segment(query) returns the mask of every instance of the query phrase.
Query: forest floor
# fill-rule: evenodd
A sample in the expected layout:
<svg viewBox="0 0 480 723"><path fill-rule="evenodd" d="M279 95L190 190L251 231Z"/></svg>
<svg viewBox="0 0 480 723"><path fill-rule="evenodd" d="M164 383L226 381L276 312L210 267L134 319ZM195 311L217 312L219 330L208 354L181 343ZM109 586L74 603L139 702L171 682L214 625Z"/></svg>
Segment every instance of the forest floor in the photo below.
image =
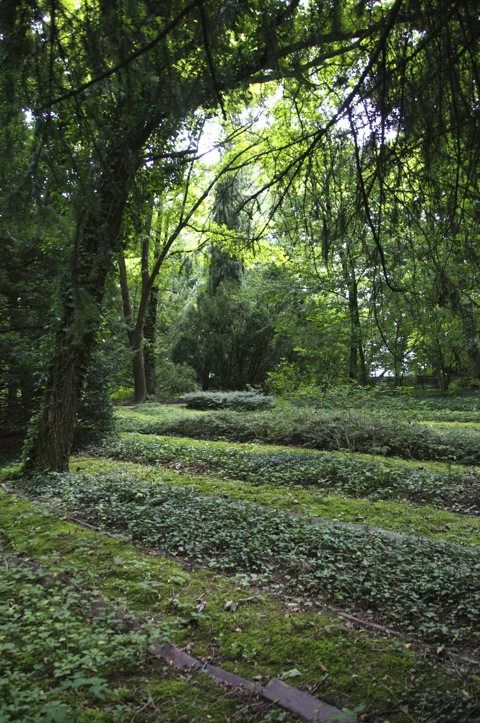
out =
<svg viewBox="0 0 480 723"><path fill-rule="evenodd" d="M405 721L480 721L480 468L480 400L451 398L426 405L386 409L301 410L286 408L261 413L201 412L152 404L117 410L117 436L74 457L69 475L49 475L26 481L17 475L13 460L4 460L0 493L0 565L0 721L293 721L302 719L238 687L217 687L209 676L179 669L145 652L152 639L172 642L204 664L212 664L264 687L274 678L286 682L345 712L324 719L399 723ZM143 632L117 621L119 612L141 621ZM92 614L91 602L100 597L107 602L100 616ZM13 557L36 561L38 568L18 565Z"/></svg>

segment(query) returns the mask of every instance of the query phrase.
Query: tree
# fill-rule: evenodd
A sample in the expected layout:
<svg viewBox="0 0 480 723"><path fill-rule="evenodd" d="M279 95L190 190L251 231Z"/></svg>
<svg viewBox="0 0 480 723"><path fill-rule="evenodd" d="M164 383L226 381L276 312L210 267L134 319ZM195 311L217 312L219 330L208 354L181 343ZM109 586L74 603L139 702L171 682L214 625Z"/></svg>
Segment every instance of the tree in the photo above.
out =
<svg viewBox="0 0 480 723"><path fill-rule="evenodd" d="M118 251L122 218L135 177L148 155L162 155L171 140L181 132L186 117L202 106L223 105L222 93L271 70L277 73L280 60L313 44L318 45L324 39L308 37L302 28L305 18L296 1L288 5L271 1L257 18L246 4L224 7L219 3L194 1L187 5L131 3L127 5L86 3L72 12L67 4L36 4L30 17L16 15L12 7L13 22L28 36L37 53L32 68L36 122L52 127L49 137L52 150L60 145L69 156L77 180L74 194L77 220L70 264L61 295L62 312L42 408L30 439L26 471L42 468L67 469L78 399L94 344L94 333L107 277ZM64 130L65 145L58 140L59 130ZM323 28L329 33L329 22Z"/></svg>
<svg viewBox="0 0 480 723"><path fill-rule="evenodd" d="M49 177L47 163L38 161L32 168L29 150L37 141L33 127L23 111L12 102L16 99L21 103L20 76L7 67L0 79L2 125L0 131L0 241L2 252L0 271L0 306L2 320L0 326L0 419L3 425L10 427L24 426L32 414L35 389L38 376L43 368L48 343L46 337L53 320L52 308L57 275L61 272L62 254L58 243L60 233L71 231L71 221L66 204L59 204L58 212L53 208L52 199L55 193L55 185Z"/></svg>
<svg viewBox="0 0 480 723"><path fill-rule="evenodd" d="M191 236L188 232L198 212L214 187L218 189L225 186L225 179L230 163L238 163L243 154L242 150L233 155L233 160L224 162L210 174L194 168L203 124L198 122L193 130L192 149L193 159L186 164L184 157L175 172L171 169L167 180L162 176L155 181L154 169L149 169L148 176L153 176L154 180L149 179L148 189L155 188L156 196L147 200L148 205L144 212L145 228L134 222L134 236L140 233L140 285L139 298L134 318L124 253L120 252L118 261L124 312L133 359L134 398L136 402L144 402L147 393L153 394L155 390L155 371L153 353L155 342L156 309L158 298L158 277L165 263L171 254L184 254L192 251ZM195 248L199 250L207 241L197 240ZM214 212L214 221L217 226L223 222ZM139 215L139 200L134 211L137 220ZM190 244L182 239L182 234L190 237ZM201 238L208 233L205 227L200 234ZM149 337L146 347L144 342L147 331ZM127 212L127 219L132 215Z"/></svg>
<svg viewBox="0 0 480 723"><path fill-rule="evenodd" d="M229 91L290 76L306 87L325 70L332 89L328 123L305 134L306 148L271 178L273 184L300 167L325 134L358 98L374 94L376 74L385 69L383 78L404 78L422 52L438 51L433 41L452 26L461 39L462 63L476 64L472 43L478 37L475 4L448 0L441 4L425 2L406 7L402 0L390 4L324 3L301 4L298 0L230 3L196 0L186 4L178 2L94 3L89 0L74 8L67 1L54 3L37 1L25 6L9 1L2 10L2 34L8 54L21 37L26 54L9 56L9 65L18 74L27 72L26 94L18 107L31 108L41 142L37 150L49 159L53 178L61 167L67 168L68 192L59 180L58 195L68 193L76 221L58 298L59 318L42 406L31 435L26 470L67 468L78 400L92 353L106 281L120 249L122 219L137 175L150 158L168 160L174 140L180 136L192 113L224 109ZM395 44L405 33L411 45L400 70L396 64Z"/></svg>
<svg viewBox="0 0 480 723"><path fill-rule="evenodd" d="M280 358L285 339L276 334L274 327L275 319L263 302L263 294L265 275L262 266L244 269L242 263L224 251L211 245L209 252L207 279L197 294L195 303L187 312L181 328L181 333L172 351L172 358L175 363L185 362L196 371L198 380L204 390L215 389L243 390L248 386L257 386L265 383L267 372L271 371Z"/></svg>
<svg viewBox="0 0 480 723"><path fill-rule="evenodd" d="M300 272L310 293L345 294L350 316L349 375L366 381L366 344L376 350L370 362L394 373L397 384L409 365L413 370L427 348L436 349L435 370L443 380L469 366L471 378L477 378L479 341L478 286L478 221L473 210L474 187L478 189L478 114L474 109L478 99L479 23L471 3L421 3L409 17L399 5L397 18L378 46L379 53L370 57L370 65L343 66L344 75L313 72L308 90L293 79L283 82L285 92L274 110L267 143L288 150L273 162L266 157L267 178L279 178L273 205L279 235L284 237L288 255L304 266ZM462 351L446 368L438 349L446 351L453 327ZM330 124L331 108L343 109L353 89L361 86L358 103L348 105L341 124ZM449 307L449 313L432 313L432 323L427 321L421 307L439 304ZM312 146L311 139L319 127L324 130L322 141ZM440 325L443 329L433 345L429 332ZM378 329L374 331L369 319L374 319ZM363 310L359 298L359 287L363 295ZM459 317L452 327L452 315ZM303 142L293 140L301 135Z"/></svg>

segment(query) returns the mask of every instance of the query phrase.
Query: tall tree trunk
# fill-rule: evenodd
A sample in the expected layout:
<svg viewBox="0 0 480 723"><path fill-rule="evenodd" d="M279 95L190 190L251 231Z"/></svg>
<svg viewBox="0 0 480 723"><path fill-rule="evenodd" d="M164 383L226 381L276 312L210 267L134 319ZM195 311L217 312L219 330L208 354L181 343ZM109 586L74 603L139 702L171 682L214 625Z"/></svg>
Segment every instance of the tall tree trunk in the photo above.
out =
<svg viewBox="0 0 480 723"><path fill-rule="evenodd" d="M127 325L128 337L131 349L134 354L132 363L135 403L141 403L145 401L147 394L155 394L154 350L156 323L156 307L158 295L158 289L154 283L158 270L149 273L149 262L150 238L153 210L151 209L148 215L144 238L142 244L141 269L141 291L139 307L137 311L136 319L134 323L124 255L119 253L119 273L124 315ZM155 262L158 258L160 242L157 237L155 244Z"/></svg>
<svg viewBox="0 0 480 723"><path fill-rule="evenodd" d="M141 339L137 338L135 345L136 354L133 358L134 395L135 403L142 403L145 401L147 394L147 390L146 373L144 359L144 351L143 338Z"/></svg>
<svg viewBox="0 0 480 723"><path fill-rule="evenodd" d="M27 450L25 459L24 470L27 473L48 469L62 472L68 470L70 452L73 439L74 425L77 409L81 374L79 374L85 350L71 344L65 332L61 331L57 336L55 354L49 374L49 384L46 391L39 419L33 422L33 435L27 441Z"/></svg>
<svg viewBox="0 0 480 723"><path fill-rule="evenodd" d="M358 302L358 286L354 268L347 268L345 257L341 254L345 280L347 284L347 294L350 325L349 371L349 378L353 380L358 381L365 387L368 383L368 377L363 346L362 332L360 314Z"/></svg>
<svg viewBox="0 0 480 723"><path fill-rule="evenodd" d="M156 368L155 361L157 318L157 312L159 291L159 287L157 281L157 275L160 268L159 266L156 274L152 273L150 280L150 293L147 311L146 310L144 329L144 358L147 393L153 396L156 392ZM154 260L153 267L156 268L161 251L161 234L162 216L160 213L157 219L157 227L155 235L154 252ZM150 227L152 223L152 216L150 219Z"/></svg>
<svg viewBox="0 0 480 723"><path fill-rule="evenodd" d="M122 218L134 172L132 156L127 147L111 153L111 165L98 182L95 209L77 231L70 269L69 277L65 283L62 297L63 313L54 344L53 354L40 411L31 425L26 446L24 472L31 473L42 470L64 471L68 469L78 403L93 349L99 322L107 277L111 269L113 255L116 250Z"/></svg>
<svg viewBox="0 0 480 723"><path fill-rule="evenodd" d="M124 316L127 324L127 333L130 347L133 353L132 364L134 391L134 399L136 403L141 403L145 401L146 395L146 383L144 359L143 336L144 321L141 315L137 315L137 320L135 326L133 323L133 314L131 305L124 253L120 253L118 258L121 294L122 296Z"/></svg>
<svg viewBox="0 0 480 723"><path fill-rule="evenodd" d="M157 284L154 284L151 290L147 314L145 319L144 336L144 357L146 384L147 394L153 396L156 392L155 348L156 344L157 307L159 290Z"/></svg>

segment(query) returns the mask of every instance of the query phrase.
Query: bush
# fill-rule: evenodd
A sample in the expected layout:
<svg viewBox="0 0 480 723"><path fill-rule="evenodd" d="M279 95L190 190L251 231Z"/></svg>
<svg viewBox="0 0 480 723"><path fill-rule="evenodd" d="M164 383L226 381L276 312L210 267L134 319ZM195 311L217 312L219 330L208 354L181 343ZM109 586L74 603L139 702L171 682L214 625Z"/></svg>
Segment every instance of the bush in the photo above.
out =
<svg viewBox="0 0 480 723"><path fill-rule="evenodd" d="M283 395L285 401L296 407L304 407L318 409L349 409L353 408L357 409L370 407L377 402L378 394L369 388L363 386L352 381L347 384L333 386L325 389L314 384L302 383L295 389Z"/></svg>
<svg viewBox="0 0 480 723"><path fill-rule="evenodd" d="M194 392L198 387L195 370L186 363L175 363L168 359L162 359L159 365L156 384L156 393L159 395L175 396L190 392Z"/></svg>
<svg viewBox="0 0 480 723"><path fill-rule="evenodd" d="M251 411L268 409L273 406L273 398L254 392L238 391L232 392L198 392L185 395L183 398L189 409L209 410L228 409L244 411Z"/></svg>

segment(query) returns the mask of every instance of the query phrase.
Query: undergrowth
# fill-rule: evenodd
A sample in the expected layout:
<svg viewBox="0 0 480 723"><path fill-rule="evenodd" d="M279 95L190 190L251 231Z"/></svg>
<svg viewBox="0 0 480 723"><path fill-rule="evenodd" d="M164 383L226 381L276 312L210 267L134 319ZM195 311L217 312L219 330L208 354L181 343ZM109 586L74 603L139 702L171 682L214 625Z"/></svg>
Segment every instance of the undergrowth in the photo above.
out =
<svg viewBox="0 0 480 723"><path fill-rule="evenodd" d="M42 721L46 723L101 721L119 723L166 721L189 723L209 721L222 723L226 720L276 722L287 721L284 712L267 702L238 690L224 691L206 676L176 671L162 661L156 660L146 654L147 633L123 631L124 622L132 617L122 609L123 623L118 622L114 608L105 607L94 618L89 614L93 591L79 592L75 587L62 585L44 573L23 565L10 564L6 555L1 562L0 595L0 720L5 723ZM162 623L162 631L149 628L143 620L143 628L156 638L170 625ZM118 567L123 570L134 561L122 559ZM101 540L94 547L101 548ZM147 592L146 580L142 581Z"/></svg>
<svg viewBox="0 0 480 723"><path fill-rule="evenodd" d="M144 618L162 620L162 629L169 629L177 645L185 646L197 656L231 671L263 683L272 677L290 680L294 684L341 708L360 709L359 720L375 723L388 720L392 723L476 721L479 711L479 688L476 668L440 652L426 655L423 648L401 638L379 634L373 635L344 623L333 613L329 613L301 595L284 597L277 582L271 584L269 593L256 574L223 576L176 561L128 543L125 539L113 539L65 521L46 511L44 504L29 502L0 492L0 542L20 554L39 559L44 566L65 572L70 576L76 571L109 596L119 598ZM123 682L123 703L131 707L124 721L171 720L188 723L238 721L291 721L290 715L255 704L255 700L238 702L234 691L224 691L205 683L199 675L194 681L189 674L172 673L163 666L145 681L145 671L140 679L130 675ZM86 719L123 721L123 716L102 717L86 708Z"/></svg>
<svg viewBox="0 0 480 723"><path fill-rule="evenodd" d="M480 431L470 428L438 430L428 425L410 422L387 413L367 413L355 410L337 411L322 410L318 411L282 409L271 411L245 413L225 410L204 413L199 418L198 413L152 416L151 420L133 415L123 415L118 418L117 427L120 431L134 431L147 434L190 437L213 440L227 440L237 442L258 442L304 447L322 450L358 452L387 456L396 456L419 460L433 460L472 465L480 464Z"/></svg>
<svg viewBox="0 0 480 723"><path fill-rule="evenodd" d="M432 642L478 646L480 639L480 551L457 548L446 543L411 539L396 540L381 534L373 534L326 525L319 526L309 520L296 518L279 511L274 514L245 502L231 501L167 485L143 483L132 477L93 477L78 475L56 475L23 483L24 490L56 499L59 505L92 523L126 533L131 539L209 567L230 572L246 571L264 575L271 579L281 579L282 583L306 595L354 610L363 610L368 616L377 617L410 634Z"/></svg>
<svg viewBox="0 0 480 723"><path fill-rule="evenodd" d="M101 707L118 720L127 709L122 703L122 678L129 674L137 674L139 666L145 663L146 634L138 631L125 632L114 612L105 607L96 617L90 620L91 601L72 587L67 587L51 578L47 581L44 574L30 567L11 565L6 557L0 561L1 570L0 583L0 720L5 721L67 721L77 717L83 711L86 720L88 709Z"/></svg>
<svg viewBox="0 0 480 723"><path fill-rule="evenodd" d="M10 500L9 536L23 536L23 551L45 551L50 544L60 564L63 549L96 565L103 544L117 551L104 554L109 590L171 617L161 631L198 646L197 655L224 657L224 666L251 678L255 668L307 680L320 697L326 688L333 703L347 702L357 677L363 682L350 700L368 705L360 720L475 721L479 709L473 692L479 676L464 677L451 667L447 679L430 675L418 660L407 661L413 650L399 638L379 644L337 632L338 624L302 613L328 604L395 628L432 646L429 655L443 657L446 650L477 657L480 643L480 551L438 541L404 539L326 524L257 505L223 493L221 478L215 491L204 482L178 487L170 471L216 474L230 484L276 489L294 497L300 492L379 500L395 500L471 514L479 508L479 482L476 470L461 470L456 463L478 464L480 433L472 428L437 428L407 421L477 422L478 400L429 399L413 404L400 396L391 403L379 399L374 411L362 402L352 409L347 397L335 408L299 410L286 403L269 412L189 411L148 404L118 412L118 425L125 430L215 439L280 443L314 449L271 449L257 445L242 447L229 444L128 434L103 444L95 452L116 458L165 465L172 479L164 485L153 474L149 483L126 469L123 475L114 470L106 476L58 475L14 482L32 495L41 495L51 511L80 518L152 549L155 556L140 562L141 551L120 540L95 539L82 551L72 532L59 533L56 524L67 528L68 523L13 512L30 503ZM25 579L17 572L0 577L0 720L158 720L158 706L170 720L224 720L227 713L211 690L209 700L187 679L166 680L171 672L164 669L153 687L142 647L119 628L112 613L106 613L102 629L91 621L80 595L52 583L46 594L43 580L30 571ZM290 600L295 614L268 611L258 600L267 588ZM232 593L215 603L213 571L223 572L222 591L234 580L245 580L245 593ZM162 577L154 564L178 564L159 556L162 552L201 567ZM268 711L263 715L232 705L233 720L283 720L281 711ZM443 470L426 461L424 468L381 458L394 455L447 462ZM193 577L197 574L205 576L200 596ZM178 593L169 592L170 577L178 580ZM370 459L344 453L354 451L367 452ZM364 644L363 659L350 665ZM407 676L401 683L394 680L399 670ZM118 648L106 662L110 643ZM396 644L402 655L388 658ZM243 605L252 605L252 611L241 615ZM196 694L196 709L186 704ZM3 513L5 540L7 523Z"/></svg>
<svg viewBox="0 0 480 723"><path fill-rule="evenodd" d="M186 439L152 436L130 433L89 450L93 454L151 464L167 464L186 471L197 473L214 472L230 478L265 484L288 486L313 486L327 494L343 494L358 498L367 496L373 500L389 500L414 502L452 511L473 514L480 509L480 477L472 470L436 471L426 468L387 464L380 459L367 459L344 454L320 453L308 450L270 449L256 445L248 448L222 443L196 442Z"/></svg>
<svg viewBox="0 0 480 723"><path fill-rule="evenodd" d="M209 410L226 409L231 409L239 411L250 411L267 409L273 406L273 398L255 392L237 391L229 391L227 392L192 392L183 396L183 400L189 409Z"/></svg>
<svg viewBox="0 0 480 723"><path fill-rule="evenodd" d="M480 528L477 516L458 514L429 506L421 506L411 503L348 497L340 494L326 494L320 489L300 485L288 486L278 486L245 480L231 479L211 473L193 474L180 463L163 466L108 459L103 457L87 457L83 455L72 459L72 471L83 474L106 475L127 474L143 481L157 482L194 489L201 494L221 496L225 498L246 501L319 520L329 520L341 524L349 524L366 529L379 529L417 537L447 540L451 543L470 546L480 546Z"/></svg>
<svg viewBox="0 0 480 723"><path fill-rule="evenodd" d="M380 384L369 388L351 382L346 385L339 385L323 391L313 386L303 386L277 401L281 404L294 407L308 407L319 410L355 409L370 412L374 410L418 420L427 419L442 421L475 422L480 424L480 394L474 393L461 395L434 393L427 393L407 387L403 388L398 387L393 389Z"/></svg>

